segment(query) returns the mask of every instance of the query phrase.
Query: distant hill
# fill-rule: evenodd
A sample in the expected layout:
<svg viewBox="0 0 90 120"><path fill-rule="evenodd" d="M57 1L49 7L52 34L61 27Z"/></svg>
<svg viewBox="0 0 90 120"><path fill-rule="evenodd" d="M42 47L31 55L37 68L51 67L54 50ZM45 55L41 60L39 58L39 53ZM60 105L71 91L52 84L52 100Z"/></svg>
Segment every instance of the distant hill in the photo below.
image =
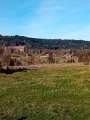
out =
<svg viewBox="0 0 90 120"><path fill-rule="evenodd" d="M29 37L14 35L16 36L4 36L0 35L0 47L1 45L6 46L13 46L26 45L30 45L31 48L47 49L90 49L90 41L79 40L75 40L63 39L65 40L59 39L47 39L33 38L29 38Z"/></svg>

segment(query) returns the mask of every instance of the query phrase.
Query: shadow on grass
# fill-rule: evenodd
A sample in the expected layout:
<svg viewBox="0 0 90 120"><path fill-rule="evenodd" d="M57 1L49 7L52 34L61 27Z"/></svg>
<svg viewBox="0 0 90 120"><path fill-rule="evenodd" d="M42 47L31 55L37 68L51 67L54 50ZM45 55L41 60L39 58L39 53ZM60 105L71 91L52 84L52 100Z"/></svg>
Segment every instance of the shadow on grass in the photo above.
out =
<svg viewBox="0 0 90 120"><path fill-rule="evenodd" d="M25 72L29 69L25 68L13 69L8 68L6 69L1 68L0 71L0 73L11 74L12 74L16 72L20 72L25 71Z"/></svg>
<svg viewBox="0 0 90 120"><path fill-rule="evenodd" d="M24 120L28 117L26 116L24 117L23 117L17 120Z"/></svg>

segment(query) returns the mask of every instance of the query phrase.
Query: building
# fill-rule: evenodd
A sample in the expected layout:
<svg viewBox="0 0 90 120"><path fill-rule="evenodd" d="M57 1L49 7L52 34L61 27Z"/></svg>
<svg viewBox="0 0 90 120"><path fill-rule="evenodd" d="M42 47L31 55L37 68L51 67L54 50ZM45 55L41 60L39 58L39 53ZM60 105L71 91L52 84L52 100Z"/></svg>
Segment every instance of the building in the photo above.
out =
<svg viewBox="0 0 90 120"><path fill-rule="evenodd" d="M8 46L4 47L5 51L9 51L13 53L16 52L24 52L25 46Z"/></svg>
<svg viewBox="0 0 90 120"><path fill-rule="evenodd" d="M49 52L43 52L40 56L41 58L45 58L49 57ZM56 53L52 52L52 56L55 58L59 58L59 55Z"/></svg>
<svg viewBox="0 0 90 120"><path fill-rule="evenodd" d="M42 58L46 58L50 55L49 54L48 52L44 52L39 56Z"/></svg>
<svg viewBox="0 0 90 120"><path fill-rule="evenodd" d="M11 58L16 58L21 57L17 54L14 54L14 52L11 56Z"/></svg>
<svg viewBox="0 0 90 120"><path fill-rule="evenodd" d="M66 54L62 57L65 58L72 58L73 56L73 54Z"/></svg>

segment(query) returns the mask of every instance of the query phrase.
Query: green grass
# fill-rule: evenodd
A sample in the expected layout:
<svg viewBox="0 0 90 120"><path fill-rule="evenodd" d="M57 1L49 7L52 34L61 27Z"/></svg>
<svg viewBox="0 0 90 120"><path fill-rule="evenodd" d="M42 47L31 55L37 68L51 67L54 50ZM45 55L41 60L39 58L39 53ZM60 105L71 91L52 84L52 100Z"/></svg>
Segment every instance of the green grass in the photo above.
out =
<svg viewBox="0 0 90 120"><path fill-rule="evenodd" d="M73 67L57 68L45 69L33 70L29 70L26 72L17 72L13 74L9 75L3 74L0 73L0 120L90 120L90 67L86 66L84 67Z"/></svg>

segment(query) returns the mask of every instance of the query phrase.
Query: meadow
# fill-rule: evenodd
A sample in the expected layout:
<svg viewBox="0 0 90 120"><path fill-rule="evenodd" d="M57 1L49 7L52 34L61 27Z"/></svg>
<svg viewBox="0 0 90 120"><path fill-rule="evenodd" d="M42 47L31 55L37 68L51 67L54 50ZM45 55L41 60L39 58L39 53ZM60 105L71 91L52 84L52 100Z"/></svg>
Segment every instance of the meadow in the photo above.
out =
<svg viewBox="0 0 90 120"><path fill-rule="evenodd" d="M66 67L41 68L34 70L26 70L18 72L16 72L12 74L8 74L0 73L0 120L90 120L90 66L74 66L70 67L65 66Z"/></svg>

